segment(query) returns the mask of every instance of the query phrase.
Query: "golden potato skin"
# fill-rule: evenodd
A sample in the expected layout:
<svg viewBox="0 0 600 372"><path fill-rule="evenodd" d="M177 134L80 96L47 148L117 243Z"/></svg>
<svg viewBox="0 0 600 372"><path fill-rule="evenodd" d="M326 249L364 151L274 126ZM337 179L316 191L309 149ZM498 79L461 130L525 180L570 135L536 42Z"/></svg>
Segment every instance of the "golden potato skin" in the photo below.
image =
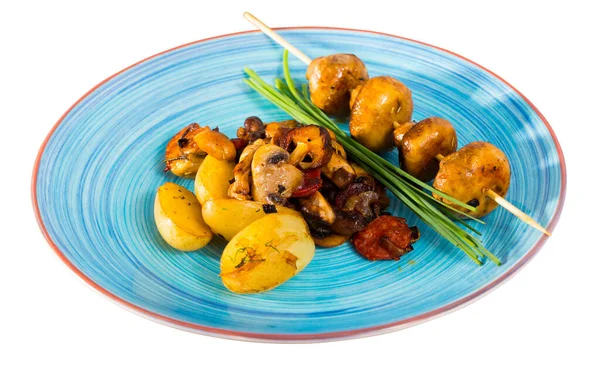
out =
<svg viewBox="0 0 600 372"><path fill-rule="evenodd" d="M312 102L318 107L326 113L330 115L343 116L349 114L349 108L350 92L358 85L370 79L365 65L359 58L352 54L334 54L328 56L315 58L307 68L306 77L309 81L310 97Z"/></svg>
<svg viewBox="0 0 600 372"><path fill-rule="evenodd" d="M209 155L207 155L199 168L195 178L194 191L198 201L202 204L211 199L223 199L228 198L229 180L233 179L233 174L235 163L218 159Z"/></svg>
<svg viewBox="0 0 600 372"><path fill-rule="evenodd" d="M405 123L411 120L413 109L412 92L401 82L389 76L380 76L368 80L360 89L354 100L349 124L351 135L366 147L376 152L391 150L393 146L393 139L394 123Z"/></svg>
<svg viewBox="0 0 600 372"><path fill-rule="evenodd" d="M315 252L315 244L311 238L308 226L301 216L275 213L265 216L251 223L234 236L224 249L220 260L221 278L226 288L237 293L255 293L269 290L283 283L304 269L311 261Z"/></svg>
<svg viewBox="0 0 600 372"><path fill-rule="evenodd" d="M463 202L473 205L478 203L475 213L459 207L434 194L434 197L474 217L481 217L488 214L497 207L497 203L484 194L487 189L491 189L503 198L506 194L510 184L510 167L508 159L502 151L490 143L484 142L474 142L465 146L458 151L444 158L440 163L440 169L433 183L433 187Z"/></svg>
<svg viewBox="0 0 600 372"><path fill-rule="evenodd" d="M451 123L443 118L435 117L430 117L421 121L409 129L402 138L399 150L399 159L401 167L410 174L422 181L427 182L433 179L439 170L439 161L435 156L439 154L445 156L456 151L457 147L457 139L455 130Z"/></svg>
<svg viewBox="0 0 600 372"><path fill-rule="evenodd" d="M202 207L202 214L205 222L215 234L229 241L240 231L250 224L266 215L262 203L248 200L226 199L219 199L215 200L210 200L204 203ZM281 206L276 206L277 213L285 214L289 214L301 217L300 213L292 209Z"/></svg>
<svg viewBox="0 0 600 372"><path fill-rule="evenodd" d="M194 194L182 187L173 183L166 183L158 188L154 206L155 223L160 234L167 243L174 248L184 251L191 251L199 249L208 244L212 238L213 234L211 230L203 219L201 207Z"/></svg>

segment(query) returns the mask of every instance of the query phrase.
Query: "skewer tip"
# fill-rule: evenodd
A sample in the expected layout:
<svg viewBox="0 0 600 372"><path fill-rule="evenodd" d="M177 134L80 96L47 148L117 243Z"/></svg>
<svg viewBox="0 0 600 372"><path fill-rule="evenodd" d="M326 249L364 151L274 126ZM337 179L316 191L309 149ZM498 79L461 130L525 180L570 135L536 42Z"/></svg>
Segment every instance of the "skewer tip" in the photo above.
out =
<svg viewBox="0 0 600 372"><path fill-rule="evenodd" d="M550 237L552 234L531 217L522 211L502 197L493 191L489 189L485 191L486 196L491 198L501 206L524 222L538 230Z"/></svg>
<svg viewBox="0 0 600 372"><path fill-rule="evenodd" d="M243 17L266 35L276 42L307 65L311 63L312 59L291 44L275 32L269 27L264 23L249 12L244 12Z"/></svg>

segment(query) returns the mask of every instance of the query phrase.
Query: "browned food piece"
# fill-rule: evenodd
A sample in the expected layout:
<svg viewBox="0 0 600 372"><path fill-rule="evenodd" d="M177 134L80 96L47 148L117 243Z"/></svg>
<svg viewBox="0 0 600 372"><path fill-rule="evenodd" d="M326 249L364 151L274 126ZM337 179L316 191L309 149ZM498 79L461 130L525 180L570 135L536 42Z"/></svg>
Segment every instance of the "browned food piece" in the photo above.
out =
<svg viewBox="0 0 600 372"><path fill-rule="evenodd" d="M322 167L330 161L334 150L331 146L331 138L327 130L321 127L314 125L306 125L297 127L288 131L280 140L280 146L290 153L290 163L298 166L303 169L314 169Z"/></svg>
<svg viewBox="0 0 600 372"><path fill-rule="evenodd" d="M354 181L356 178L356 173L354 169L346 159L340 155L338 153L334 152L331 157L330 161L322 168L322 173L333 182L336 186L340 188L344 188Z"/></svg>
<svg viewBox="0 0 600 372"><path fill-rule="evenodd" d="M339 116L347 115L349 111L350 92L358 85L369 79L368 73L365 65L359 58L352 54L334 54L328 56L316 58L310 64L307 69L306 76L309 82L310 96L312 102L327 114Z"/></svg>
<svg viewBox="0 0 600 372"><path fill-rule="evenodd" d="M199 148L193 139L193 137L201 132L210 130L209 127L201 127L196 123L192 123L181 130L169 141L166 148L165 159L166 164L165 171L169 171L178 176L188 178L194 178L203 160L206 153Z"/></svg>
<svg viewBox="0 0 600 372"><path fill-rule="evenodd" d="M456 151L457 145L457 138L455 130L451 123L444 119L437 117L430 117L419 122L407 131L403 137L399 149L399 159L401 167L408 173L422 181L427 182L433 179L439 170L439 162L437 155L445 156Z"/></svg>
<svg viewBox="0 0 600 372"><path fill-rule="evenodd" d="M440 163L440 168L432 187L476 208L475 213L457 206L434 193L434 197L474 217L483 217L497 207L497 203L484 194L489 189L504 197L509 189L511 172L508 159L502 151L490 143L484 142L473 142L444 158Z"/></svg>
<svg viewBox="0 0 600 372"><path fill-rule="evenodd" d="M336 218L336 214L333 208L320 192L316 192L307 197L296 199L300 207L300 211L302 214L310 229L311 235L318 238L324 238L331 234L331 226L334 222Z"/></svg>
<svg viewBox="0 0 600 372"><path fill-rule="evenodd" d="M334 203L336 210L336 219L331 227L332 232L342 235L349 236L356 232L361 230L371 221L382 214L389 204L389 199L385 193L385 189L372 178L361 176L357 180L338 192L335 196Z"/></svg>
<svg viewBox="0 0 600 372"><path fill-rule="evenodd" d="M369 260L397 260L403 255L413 250L412 244L419 239L419 231L417 227L409 227L406 223L405 219L397 217L385 215L379 217L368 224L366 228L360 231L353 236L352 241L358 253Z"/></svg>
<svg viewBox="0 0 600 372"><path fill-rule="evenodd" d="M265 144L264 140L260 139L245 147L241 154L238 162L235 166L233 171L234 179L228 189L228 197L239 200L251 200L251 192L250 179L252 160L257 149Z"/></svg>
<svg viewBox="0 0 600 372"><path fill-rule="evenodd" d="M404 136L415 124L414 122L406 122L408 123L398 124L394 123L393 139L394 147L398 147L397 148L401 147L402 140Z"/></svg>
<svg viewBox="0 0 600 372"><path fill-rule="evenodd" d="M341 144L335 140L334 141L334 137L332 137L331 145L334 153L338 154L340 156L344 159L348 158L345 150Z"/></svg>
<svg viewBox="0 0 600 372"><path fill-rule="evenodd" d="M322 187L321 170L319 169L312 169L304 171L304 177L303 184L292 194L292 198L298 198L307 197L317 192Z"/></svg>
<svg viewBox="0 0 600 372"><path fill-rule="evenodd" d="M199 149L218 160L225 161L234 161L236 157L236 148L233 142L224 134L216 130L210 130L208 131L203 131L194 136L194 141Z"/></svg>
<svg viewBox="0 0 600 372"><path fill-rule="evenodd" d="M283 205L290 196L303 184L304 178L303 172L290 163L290 154L282 148L273 144L268 144L258 148L254 154L251 165L252 177L252 196L254 200L266 204L276 204Z"/></svg>
<svg viewBox="0 0 600 372"><path fill-rule="evenodd" d="M336 218L334 222L331 226L331 231L337 234L346 236L350 236L359 231L363 229L367 226L368 222L360 213L353 211L346 211L337 209L336 212Z"/></svg>
<svg viewBox="0 0 600 372"><path fill-rule="evenodd" d="M278 145L280 144L280 138L284 135L291 129L295 128L301 124L294 120L285 120L287 121L273 122L266 124L265 128L266 138L271 139L271 143Z"/></svg>
<svg viewBox="0 0 600 372"><path fill-rule="evenodd" d="M370 219L377 216L386 209L389 204L389 199L385 193L385 189L371 178L361 177L355 182L349 185L338 193L335 199L335 206L340 209L360 212L365 217Z"/></svg>
<svg viewBox="0 0 600 372"><path fill-rule="evenodd" d="M265 138L266 134L265 126L260 118L252 116L245 119L244 126L239 128L238 129L236 134L238 138L243 139L250 143L254 142L255 140Z"/></svg>
<svg viewBox="0 0 600 372"><path fill-rule="evenodd" d="M299 198L298 202L300 206L300 212L308 219L317 219L322 222L326 224L330 225L334 222L335 218L335 213L332 207L322 195L318 192L304 198Z"/></svg>
<svg viewBox="0 0 600 372"><path fill-rule="evenodd" d="M323 248L330 248L338 246L346 242L349 238L349 236L344 236L336 234L332 234L322 238L315 237L313 236L312 238L316 245Z"/></svg>
<svg viewBox="0 0 600 372"><path fill-rule="evenodd" d="M401 82L389 76L379 76L369 80L362 86L357 94L351 109L350 126L351 135L362 144L373 151L378 152L392 149L394 124L410 122L413 110L412 92Z"/></svg>

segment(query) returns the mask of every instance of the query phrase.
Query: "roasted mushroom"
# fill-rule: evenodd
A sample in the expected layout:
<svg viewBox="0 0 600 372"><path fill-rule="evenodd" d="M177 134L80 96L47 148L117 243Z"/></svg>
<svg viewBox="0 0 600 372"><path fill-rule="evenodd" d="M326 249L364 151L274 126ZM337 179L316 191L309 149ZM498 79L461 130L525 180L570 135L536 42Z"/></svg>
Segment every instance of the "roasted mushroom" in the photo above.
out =
<svg viewBox="0 0 600 372"><path fill-rule="evenodd" d="M295 199L300 207L300 211L303 215L311 231L311 235L321 239L331 234L331 226L337 217L333 208L320 192L316 192L308 197Z"/></svg>
<svg viewBox="0 0 600 372"><path fill-rule="evenodd" d="M419 239L419 231L417 227L409 227L403 218L387 216L381 216L374 220L364 229L360 231L353 236L352 241L358 253L369 260L397 260L403 255L413 250L412 244Z"/></svg>
<svg viewBox="0 0 600 372"><path fill-rule="evenodd" d="M271 140L273 144L279 145L281 137L285 134L291 129L295 128L301 124L294 120L284 120L286 121L274 122L267 123L265 127L266 138Z"/></svg>
<svg viewBox="0 0 600 372"><path fill-rule="evenodd" d="M250 177L252 161L255 153L257 149L266 143L260 138L252 144L245 147L240 156L239 161L236 165L233 172L234 176L234 182L229 186L228 195L231 198L239 200L250 200L251 196Z"/></svg>
<svg viewBox="0 0 600 372"><path fill-rule="evenodd" d="M350 236L359 231L363 229L367 226L368 222L360 213L354 211L350 211L336 210L336 218L334 222L331 226L331 231L337 234L344 236Z"/></svg>
<svg viewBox="0 0 600 372"><path fill-rule="evenodd" d="M356 86L369 79L368 73L364 64L359 58L352 54L336 54L314 59L307 68L306 77L309 81L310 97L313 103L327 114L340 116L349 114L349 105L350 93Z"/></svg>
<svg viewBox="0 0 600 372"><path fill-rule="evenodd" d="M233 161L236 157L236 148L233 142L224 134L216 130L207 130L199 133L194 136L194 141L200 150L219 160L226 161Z"/></svg>
<svg viewBox="0 0 600 372"><path fill-rule="evenodd" d="M321 127L314 125L301 126L290 130L280 139L280 146L290 153L290 163L298 166L303 169L314 169L322 167L329 162L332 156L333 150L331 146L331 138L327 130Z"/></svg>
<svg viewBox="0 0 600 372"><path fill-rule="evenodd" d="M289 163L290 158L290 154L279 146L269 144L259 147L254 154L251 167L252 171L252 195L254 200L267 204L284 204L287 199L303 184L303 173L297 168Z"/></svg>
<svg viewBox="0 0 600 372"><path fill-rule="evenodd" d="M166 164L165 171L169 171L178 176L188 178L194 178L206 154L206 153L199 148L193 139L198 133L211 130L207 127L201 127L196 123L192 123L181 130L169 141L166 148L165 159Z"/></svg>
<svg viewBox="0 0 600 372"><path fill-rule="evenodd" d="M306 216L317 219L326 224L331 225L335 220L335 213L332 207L323 196L318 191L310 196L305 198L299 198L298 202L301 208L300 209L301 213Z"/></svg>
<svg viewBox="0 0 600 372"><path fill-rule="evenodd" d="M334 140L332 136L331 146L333 150L333 152L337 154L343 158L343 159L347 159L347 155L345 150L341 144L335 140Z"/></svg>
<svg viewBox="0 0 600 372"><path fill-rule="evenodd" d="M236 134L238 138L245 140L249 143L251 143L259 139L265 138L266 134L266 129L261 119L255 116L252 116L245 119L244 126L239 128L238 129Z"/></svg>
<svg viewBox="0 0 600 372"><path fill-rule="evenodd" d="M354 169L346 159L338 154L334 152L331 157L330 161L322 168L323 175L330 179L336 186L340 188L344 188L356 179L356 173Z"/></svg>
<svg viewBox="0 0 600 372"><path fill-rule="evenodd" d="M342 235L349 236L356 232L361 230L372 220L382 214L389 204L389 199L385 193L385 189L371 177L366 177L360 176L357 180L338 192L335 197L334 203L336 210L336 220L330 229L336 233Z"/></svg>
<svg viewBox="0 0 600 372"><path fill-rule="evenodd" d="M394 123L393 139L394 147L398 148L401 146L402 140L404 136L415 124L414 122L408 122L406 123L400 124Z"/></svg>
<svg viewBox="0 0 600 372"><path fill-rule="evenodd" d="M497 203L485 195L488 188L504 198L510 185L510 167L508 159L502 151L490 143L484 142L473 142L444 158L440 163L440 169L433 183L433 187L459 200L476 208L474 212L462 208L439 196L434 193L434 197L474 217L483 217L497 207Z"/></svg>
<svg viewBox="0 0 600 372"><path fill-rule="evenodd" d="M408 173L422 181L427 182L434 178L439 169L439 161L436 156L440 155L445 156L456 151L457 145L457 138L455 130L451 123L444 119L437 117L430 117L419 122L410 128L403 137L399 149L399 159L401 167Z"/></svg>
<svg viewBox="0 0 600 372"><path fill-rule="evenodd" d="M381 76L370 79L363 85L355 95L351 109L350 134L362 144L373 151L377 152L391 149L393 144L393 137L394 123L405 123L410 121L413 110L412 92L401 82L389 76Z"/></svg>

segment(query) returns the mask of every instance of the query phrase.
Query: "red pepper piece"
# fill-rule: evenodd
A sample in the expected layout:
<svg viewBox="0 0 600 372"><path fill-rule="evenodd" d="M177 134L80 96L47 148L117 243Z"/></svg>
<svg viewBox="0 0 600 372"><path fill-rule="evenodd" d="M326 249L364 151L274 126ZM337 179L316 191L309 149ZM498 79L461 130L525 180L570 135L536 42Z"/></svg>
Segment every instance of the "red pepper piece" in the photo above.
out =
<svg viewBox="0 0 600 372"><path fill-rule="evenodd" d="M313 169L311 170L304 171L304 178L303 185L298 188L292 195L293 198L307 197L313 194L319 190L322 185L321 174L321 169Z"/></svg>

